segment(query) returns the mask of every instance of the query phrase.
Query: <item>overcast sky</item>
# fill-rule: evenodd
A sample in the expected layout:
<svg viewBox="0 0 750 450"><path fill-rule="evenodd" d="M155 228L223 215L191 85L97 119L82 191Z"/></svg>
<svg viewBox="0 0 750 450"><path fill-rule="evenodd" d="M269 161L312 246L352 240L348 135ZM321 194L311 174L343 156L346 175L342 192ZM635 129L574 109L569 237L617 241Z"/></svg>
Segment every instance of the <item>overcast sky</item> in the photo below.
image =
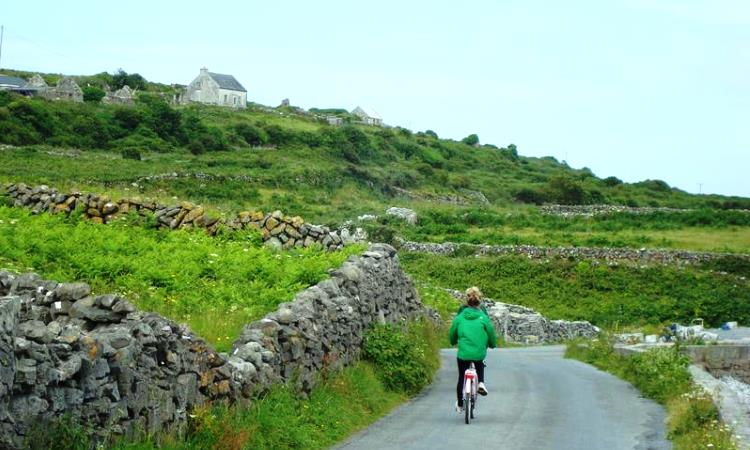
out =
<svg viewBox="0 0 750 450"><path fill-rule="evenodd" d="M553 156L577 168L588 167L599 177L616 176L628 182L657 178L690 192L750 196L750 79L750 0L578 0L396 1L356 2L351 0L178 2L130 0L115 8L116 2L35 0L32 7L22 2L8 2L0 7L0 24L6 26L0 67L67 74L90 74L122 68L158 82L188 84L204 65L214 72L233 74L247 89L249 101L275 106L288 97L293 105L304 107L364 107L376 110L387 123L420 131L432 128L442 137L458 139L477 132L482 142L503 146L513 142L524 156Z"/></svg>

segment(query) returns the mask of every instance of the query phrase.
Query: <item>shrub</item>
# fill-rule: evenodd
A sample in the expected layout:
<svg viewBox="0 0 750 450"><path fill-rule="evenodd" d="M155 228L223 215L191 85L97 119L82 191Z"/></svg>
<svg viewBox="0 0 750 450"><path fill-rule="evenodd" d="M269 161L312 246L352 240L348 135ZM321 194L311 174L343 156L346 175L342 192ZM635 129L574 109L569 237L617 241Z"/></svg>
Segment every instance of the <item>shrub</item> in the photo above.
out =
<svg viewBox="0 0 750 450"><path fill-rule="evenodd" d="M124 159L141 160L141 153L137 148L133 147L126 147L121 150L121 154Z"/></svg>
<svg viewBox="0 0 750 450"><path fill-rule="evenodd" d="M558 176L553 178L548 182L546 187L547 195L550 200L561 204L576 205L584 203L585 191L579 182L567 176Z"/></svg>
<svg viewBox="0 0 750 450"><path fill-rule="evenodd" d="M278 125L273 124L271 125L266 125L264 129L268 137L268 142L273 145L280 146L290 144L293 140L293 133L286 129Z"/></svg>
<svg viewBox="0 0 750 450"><path fill-rule="evenodd" d="M415 322L407 326L387 324L383 325L376 325L366 334L363 344L363 357L375 364L377 372L383 383L391 390L404 392L410 394L415 394L431 382L434 370L438 363L435 331L432 325L425 322Z"/></svg>
<svg viewBox="0 0 750 450"><path fill-rule="evenodd" d="M91 102L93 103L100 102L106 94L104 90L96 86L87 86L82 89L83 93L83 100L86 102Z"/></svg>
<svg viewBox="0 0 750 450"><path fill-rule="evenodd" d="M260 146L266 144L269 139L268 134L262 129L249 123L243 122L235 125L234 130L246 143L252 146Z"/></svg>
<svg viewBox="0 0 750 450"><path fill-rule="evenodd" d="M82 426L74 421L70 416L65 416L60 419L45 423L41 421L31 430L26 439L26 447L33 449L58 450L87 450L91 448L91 431L86 429Z"/></svg>
<svg viewBox="0 0 750 450"><path fill-rule="evenodd" d="M618 178L614 176L611 176L604 179L603 180L604 184L610 187L614 187L615 186L620 185L624 182Z"/></svg>
<svg viewBox="0 0 750 450"><path fill-rule="evenodd" d="M462 143L463 143L470 146L475 146L479 144L479 138L477 134L471 134L463 139L462 138Z"/></svg>
<svg viewBox="0 0 750 450"><path fill-rule="evenodd" d="M514 193L514 199L519 202L540 205L547 201L547 198L545 193L537 189L527 188L522 188Z"/></svg>

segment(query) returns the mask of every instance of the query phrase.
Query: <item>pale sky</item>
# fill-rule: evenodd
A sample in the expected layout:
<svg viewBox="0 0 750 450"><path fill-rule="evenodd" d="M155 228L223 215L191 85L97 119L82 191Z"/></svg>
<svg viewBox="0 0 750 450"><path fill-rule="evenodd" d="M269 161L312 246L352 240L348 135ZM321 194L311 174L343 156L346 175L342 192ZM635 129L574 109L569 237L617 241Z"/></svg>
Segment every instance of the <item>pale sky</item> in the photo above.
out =
<svg viewBox="0 0 750 450"><path fill-rule="evenodd" d="M359 2L340 0L181 2L130 0L115 8L114 3L89 0L35 0L33 8L20 1L0 5L0 24L6 26L0 67L67 74L90 74L122 68L156 82L188 84L204 65L214 72L232 74L247 88L249 101L275 106L288 97L293 105L304 107L364 107L376 110L387 123L421 131L431 128L442 137L459 139L476 132L482 142L503 146L514 142L523 156L553 156L576 168L589 167L598 177L616 176L628 182L659 178L685 191L750 196L750 67L750 0L579 0L393 1Z"/></svg>

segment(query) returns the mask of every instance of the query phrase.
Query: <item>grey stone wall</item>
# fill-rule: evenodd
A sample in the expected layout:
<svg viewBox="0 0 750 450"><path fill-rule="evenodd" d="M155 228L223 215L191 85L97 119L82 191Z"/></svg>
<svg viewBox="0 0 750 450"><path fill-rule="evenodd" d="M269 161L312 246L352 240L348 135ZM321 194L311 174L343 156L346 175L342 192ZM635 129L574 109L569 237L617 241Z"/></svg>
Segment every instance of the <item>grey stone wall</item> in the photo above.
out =
<svg viewBox="0 0 750 450"><path fill-rule="evenodd" d="M410 278L401 270L395 250L388 245L372 245L362 256L349 258L330 278L297 294L293 302L285 303L259 321L246 326L229 355L218 353L188 329L156 314L137 311L127 300L116 295L92 295L90 287L83 283L56 283L31 274L18 275L0 271L0 448L20 448L30 428L66 414L92 427L100 437L139 430L154 431L184 427L189 411L197 405L218 401L239 402L269 388L273 383L294 381L303 389L311 389L320 370L341 367L357 359L365 330L374 322L394 323L426 314Z"/></svg>
<svg viewBox="0 0 750 450"><path fill-rule="evenodd" d="M552 343L558 343L577 337L590 339L599 335L600 329L586 321L549 320L541 314L530 308L518 305L503 303L486 297L483 301L498 335L503 337L506 342L529 344ZM466 298L460 291L448 290L453 297L462 301Z"/></svg>
<svg viewBox="0 0 750 450"><path fill-rule="evenodd" d="M144 216L153 216L158 226L170 229L180 229L201 228L213 235L223 226L233 230L252 229L259 230L265 243L275 248L308 247L314 245L320 245L329 250L342 249L344 242L338 231L331 231L328 227L309 224L297 216L288 216L279 211L268 213L257 211L243 211L233 218L225 219L210 215L202 206L187 202L182 202L176 205L165 205L154 202L126 198L115 200L106 195L76 192L64 193L44 185L31 187L22 183L6 185L4 191L14 206L28 208L37 213L45 212L69 214L77 208L82 208L86 218L94 222L106 224L129 212L135 212Z"/></svg>
<svg viewBox="0 0 750 450"><path fill-rule="evenodd" d="M589 217L597 215L601 215L614 213L645 214L650 214L658 212L673 213L681 213L693 211L692 209L682 209L662 207L633 207L622 205L613 205L599 204L597 205L544 205L539 208L542 214L555 215L564 217L585 216Z"/></svg>
<svg viewBox="0 0 750 450"><path fill-rule="evenodd" d="M750 345L700 345L682 346L682 351L689 355L694 363L701 366L713 376L719 378L726 375L731 376L746 383L750 383Z"/></svg>
<svg viewBox="0 0 750 450"><path fill-rule="evenodd" d="M399 242L399 248L406 251L444 255L451 255L463 248L473 249L474 254L481 256L520 255L533 259L568 258L575 259L591 259L609 262L618 262L648 264L690 265L706 262L729 256L746 259L750 259L750 255L672 250L593 247L546 247L527 245L505 245L497 246L487 245L461 244L449 242L441 243L430 243L408 242Z"/></svg>
<svg viewBox="0 0 750 450"><path fill-rule="evenodd" d="M326 280L297 294L293 302L282 304L279 309L257 322L246 326L233 348L229 361L245 379L264 384L278 380L295 380L304 389L310 388L317 373L324 368L340 368L358 358L364 333L374 323L393 323L422 316L426 313L410 278L401 270L395 249L385 244L373 244L362 256L350 258Z"/></svg>

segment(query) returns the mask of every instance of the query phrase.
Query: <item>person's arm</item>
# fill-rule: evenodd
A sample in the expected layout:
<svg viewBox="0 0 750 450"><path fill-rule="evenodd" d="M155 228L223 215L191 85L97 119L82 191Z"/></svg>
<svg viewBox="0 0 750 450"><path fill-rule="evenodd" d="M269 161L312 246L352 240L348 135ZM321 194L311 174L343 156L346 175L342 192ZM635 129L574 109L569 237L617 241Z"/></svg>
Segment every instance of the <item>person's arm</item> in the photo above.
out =
<svg viewBox="0 0 750 450"><path fill-rule="evenodd" d="M449 332L449 336L450 344L452 345L456 345L458 341L458 317L456 317L453 321L450 328Z"/></svg>
<svg viewBox="0 0 750 450"><path fill-rule="evenodd" d="M485 327L488 337L488 347L492 348L496 348L497 344L497 337L491 320L484 321Z"/></svg>

